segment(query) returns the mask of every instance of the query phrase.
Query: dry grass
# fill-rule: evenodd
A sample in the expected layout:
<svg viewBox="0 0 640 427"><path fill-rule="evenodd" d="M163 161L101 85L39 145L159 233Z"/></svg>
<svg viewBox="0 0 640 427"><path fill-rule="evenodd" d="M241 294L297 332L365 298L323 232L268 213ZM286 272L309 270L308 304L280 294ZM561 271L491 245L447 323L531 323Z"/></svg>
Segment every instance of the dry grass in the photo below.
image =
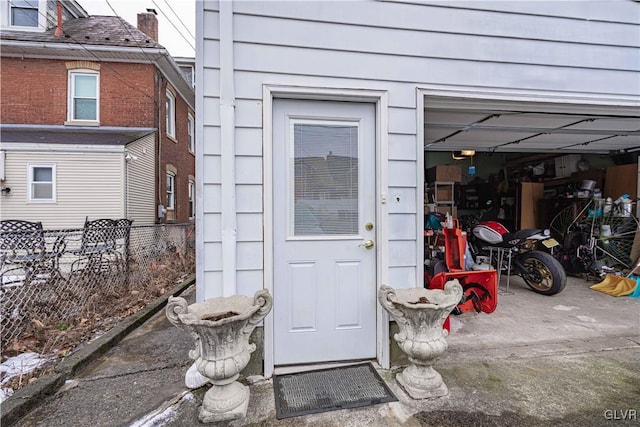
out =
<svg viewBox="0 0 640 427"><path fill-rule="evenodd" d="M54 319L41 319L31 318L30 323L23 333L3 347L1 353L2 361L23 353L32 352L52 360L39 368L27 374L15 376L2 386L15 391L44 374L52 372L57 362L80 348L89 341L102 335L125 318L134 314L159 297L167 293L194 271L195 266L194 255L190 254L186 256L175 256L167 257L160 262L154 263L144 274L133 272L132 277L143 277L142 280L130 280L130 284L117 283L102 287L93 294L79 316L62 321Z"/></svg>

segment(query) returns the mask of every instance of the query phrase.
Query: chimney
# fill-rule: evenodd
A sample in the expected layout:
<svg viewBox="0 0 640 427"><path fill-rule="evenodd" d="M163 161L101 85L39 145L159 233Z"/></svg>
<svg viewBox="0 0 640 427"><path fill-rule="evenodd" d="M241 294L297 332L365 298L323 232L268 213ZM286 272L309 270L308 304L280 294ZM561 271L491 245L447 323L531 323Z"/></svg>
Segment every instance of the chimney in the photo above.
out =
<svg viewBox="0 0 640 427"><path fill-rule="evenodd" d="M137 28L144 33L153 40L157 42L158 40L158 21L156 17L157 13L155 9L147 9L147 12L137 14Z"/></svg>
<svg viewBox="0 0 640 427"><path fill-rule="evenodd" d="M57 1L56 5L57 9L57 26L54 35L57 36L61 36L63 35L62 22L62 9L63 7L61 2Z"/></svg>

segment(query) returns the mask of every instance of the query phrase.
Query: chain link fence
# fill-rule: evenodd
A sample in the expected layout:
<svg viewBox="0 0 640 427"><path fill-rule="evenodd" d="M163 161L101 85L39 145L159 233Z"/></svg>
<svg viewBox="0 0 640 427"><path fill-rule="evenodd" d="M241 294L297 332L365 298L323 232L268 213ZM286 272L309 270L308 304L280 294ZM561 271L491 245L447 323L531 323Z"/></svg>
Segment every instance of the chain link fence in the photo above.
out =
<svg viewBox="0 0 640 427"><path fill-rule="evenodd" d="M20 337L35 321L45 323L68 321L82 316L115 295L134 295L154 281L166 282L167 290L172 287L176 278L195 271L195 226L191 224L174 224L143 226L132 226L129 220L100 219L93 221L87 221L82 229L43 230L41 223L11 220L5 220L0 222L0 278L1 290L0 313L2 346Z"/></svg>

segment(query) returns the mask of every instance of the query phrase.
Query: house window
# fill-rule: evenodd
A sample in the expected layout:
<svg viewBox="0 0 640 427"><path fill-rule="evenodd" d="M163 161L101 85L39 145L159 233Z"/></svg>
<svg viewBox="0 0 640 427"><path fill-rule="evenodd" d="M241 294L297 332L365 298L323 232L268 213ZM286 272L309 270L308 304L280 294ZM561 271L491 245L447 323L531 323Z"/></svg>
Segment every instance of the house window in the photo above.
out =
<svg viewBox="0 0 640 427"><path fill-rule="evenodd" d="M191 83L192 87L195 87L195 80L194 76L193 67L192 65L179 65L179 67L186 80Z"/></svg>
<svg viewBox="0 0 640 427"><path fill-rule="evenodd" d="M175 130L175 96L171 92L167 90L166 95L166 131L168 135L174 138L176 137Z"/></svg>
<svg viewBox="0 0 640 427"><path fill-rule="evenodd" d="M194 153L195 153L195 139L194 132L195 124L194 117L190 114L188 114L188 148L189 152Z"/></svg>
<svg viewBox="0 0 640 427"><path fill-rule="evenodd" d="M191 219L195 217L195 185L194 181L190 180L189 181L189 186L188 190L189 200L189 218Z"/></svg>
<svg viewBox="0 0 640 427"><path fill-rule="evenodd" d="M46 2L37 0L11 0L8 2L9 8L8 14L9 20L9 25L12 27L21 27L21 29L37 29L44 28L44 24L46 21Z"/></svg>
<svg viewBox="0 0 640 427"><path fill-rule="evenodd" d="M32 202L55 202L56 196L55 187L55 178L56 174L55 165L28 165L28 200Z"/></svg>
<svg viewBox="0 0 640 427"><path fill-rule="evenodd" d="M167 194L166 205L167 210L175 210L175 174L168 172L167 175L166 190Z"/></svg>
<svg viewBox="0 0 640 427"><path fill-rule="evenodd" d="M75 70L69 72L69 108L68 117L70 121L98 121L99 113L99 75L96 71L88 70L79 71Z"/></svg>

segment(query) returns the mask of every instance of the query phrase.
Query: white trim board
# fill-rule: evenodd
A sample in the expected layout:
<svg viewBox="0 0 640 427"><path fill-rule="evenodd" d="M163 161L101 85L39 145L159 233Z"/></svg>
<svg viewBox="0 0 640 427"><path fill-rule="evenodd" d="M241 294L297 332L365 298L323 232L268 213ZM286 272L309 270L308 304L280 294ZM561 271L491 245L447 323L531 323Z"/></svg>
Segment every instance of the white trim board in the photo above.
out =
<svg viewBox="0 0 640 427"><path fill-rule="evenodd" d="M9 142L1 142L0 148L8 152L76 152L99 153L124 153L126 147L122 145L103 145L81 144L59 144L37 143Z"/></svg>
<svg viewBox="0 0 640 427"><path fill-rule="evenodd" d="M577 114L583 113L600 114L616 109L621 115L636 116L640 105L640 98L626 95L615 96L592 93L557 92L526 90L515 90L507 88L479 87L442 85L418 85L418 95L430 97L427 108L469 109L477 107L484 109L489 109L493 107L508 108L534 108L538 110L542 106L550 112L565 112L569 110Z"/></svg>

